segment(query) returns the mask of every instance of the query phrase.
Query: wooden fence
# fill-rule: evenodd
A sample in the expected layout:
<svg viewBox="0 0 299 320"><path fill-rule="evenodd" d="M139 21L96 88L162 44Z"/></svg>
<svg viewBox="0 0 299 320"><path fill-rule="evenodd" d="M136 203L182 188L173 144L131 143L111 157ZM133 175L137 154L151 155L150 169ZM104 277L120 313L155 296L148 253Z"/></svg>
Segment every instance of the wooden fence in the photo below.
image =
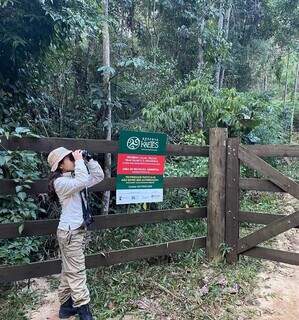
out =
<svg viewBox="0 0 299 320"><path fill-rule="evenodd" d="M273 177L273 173L264 169L265 163L260 157L276 156L291 157L299 157L299 145L262 145L240 146L238 138L228 138L226 129L220 128L210 129L209 146L183 145L167 145L167 156L174 155L186 156L209 157L209 172L208 177L165 177L164 182L164 189L173 188L208 188L208 207L181 208L162 210L153 210L139 213L100 215L96 216L92 229L95 230L120 227L137 226L147 224L162 223L170 221L207 218L207 236L173 241L157 244L99 253L86 256L86 268L110 265L178 252L189 251L193 249L206 248L207 256L210 261L220 261L222 257L221 246L225 243L232 248L227 257L228 261L232 263L236 262L239 254L242 254L298 264L298 254L292 253L284 253L255 246L269 236L268 230L276 230L273 235L286 229L285 220L279 223L279 219L286 219L276 215L245 212L239 211L239 189L275 192L289 192L298 197L298 184L282 175ZM28 150L44 153L48 153L55 148L62 146L73 150L78 149L87 149L93 153L117 153L118 147L117 141L110 141L90 139L46 138L1 138L1 146L8 150ZM47 261L14 266L0 266L0 281L14 281L60 273L61 261L56 259ZM57 219L50 220L25 221L23 231L19 233L20 223L0 224L0 239L11 239L19 237L41 236L55 234L58 223ZM245 239L239 239L239 224L244 221L268 225L268 229L257 235L252 235L259 240ZM246 178L240 180L240 159L252 167L252 161L247 161L248 154L255 159L259 159L254 168L265 174L265 179ZM115 178L108 178L91 188L91 192L101 192L107 190L115 190ZM41 179L31 184L28 194L47 193L47 179ZM15 181L3 178L0 182L0 194L6 195L15 193ZM292 224L286 224L290 227L299 226L297 214L292 219Z"/></svg>
<svg viewBox="0 0 299 320"><path fill-rule="evenodd" d="M257 246L260 244L286 231L299 226L299 211L289 215L280 215L268 213L252 212L248 212L240 211L239 206L240 189L246 189L250 188L273 192L286 192L298 199L299 197L299 184L294 180L281 173L266 162L261 157L277 156L282 157L299 157L299 145L261 145L245 146L239 145L239 138L229 138L227 145L227 168L226 191L226 244L232 249L227 256L227 260L232 263L236 262L240 254L248 256L292 264L299 265L299 253L278 250ZM240 179L240 162L262 174L268 180L260 179L249 179L245 182ZM242 238L239 237L239 232L240 222L247 222L266 225L260 229Z"/></svg>

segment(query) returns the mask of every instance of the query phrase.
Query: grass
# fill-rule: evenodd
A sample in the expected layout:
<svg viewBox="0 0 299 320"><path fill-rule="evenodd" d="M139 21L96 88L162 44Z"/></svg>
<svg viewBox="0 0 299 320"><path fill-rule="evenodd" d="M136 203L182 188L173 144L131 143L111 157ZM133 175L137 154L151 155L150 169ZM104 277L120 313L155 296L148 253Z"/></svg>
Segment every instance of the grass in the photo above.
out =
<svg viewBox="0 0 299 320"><path fill-rule="evenodd" d="M32 309L37 303L39 299L39 295L34 291L26 286L23 286L23 282L21 285L14 285L13 287L9 288L0 287L0 319L7 320L11 319L18 320L27 320L26 313L27 309Z"/></svg>
<svg viewBox="0 0 299 320"><path fill-rule="evenodd" d="M177 255L172 264L161 264L149 266L145 263L134 263L119 267L103 268L94 271L89 274L89 283L91 283L92 303L96 319L104 319L113 318L120 319L125 315L134 315L136 319L158 319L165 317L171 319L235 319L240 310L232 307L237 303L242 306L245 298L250 294L251 289L255 282L255 277L259 264L258 260L253 262L245 259L237 266L229 266L225 264L212 265L207 263L203 258L203 251Z"/></svg>

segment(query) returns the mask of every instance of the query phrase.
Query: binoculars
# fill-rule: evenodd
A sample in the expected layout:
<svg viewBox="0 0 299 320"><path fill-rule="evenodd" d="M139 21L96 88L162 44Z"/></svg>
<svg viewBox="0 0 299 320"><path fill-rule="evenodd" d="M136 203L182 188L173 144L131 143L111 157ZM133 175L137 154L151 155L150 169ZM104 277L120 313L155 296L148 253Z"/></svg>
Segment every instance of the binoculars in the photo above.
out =
<svg viewBox="0 0 299 320"><path fill-rule="evenodd" d="M82 155L83 159L87 161L88 162L92 157L92 155L86 150L82 150Z"/></svg>

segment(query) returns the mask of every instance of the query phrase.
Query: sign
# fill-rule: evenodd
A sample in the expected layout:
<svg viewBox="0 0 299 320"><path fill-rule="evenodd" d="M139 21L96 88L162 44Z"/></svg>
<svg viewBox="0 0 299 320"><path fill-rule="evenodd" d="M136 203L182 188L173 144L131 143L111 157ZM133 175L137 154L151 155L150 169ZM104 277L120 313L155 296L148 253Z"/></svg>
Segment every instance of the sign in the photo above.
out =
<svg viewBox="0 0 299 320"><path fill-rule="evenodd" d="M116 204L142 203L145 202L159 202L163 201L163 178L165 162L167 135L160 133L145 132L125 131L120 131L119 148L117 158L116 198Z"/></svg>

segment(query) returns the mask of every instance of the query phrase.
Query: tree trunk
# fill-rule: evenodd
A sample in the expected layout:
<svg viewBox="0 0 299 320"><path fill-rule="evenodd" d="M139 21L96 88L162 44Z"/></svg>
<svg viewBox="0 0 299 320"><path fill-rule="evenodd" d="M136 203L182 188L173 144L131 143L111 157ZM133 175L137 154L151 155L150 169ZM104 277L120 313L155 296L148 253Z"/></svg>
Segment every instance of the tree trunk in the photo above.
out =
<svg viewBox="0 0 299 320"><path fill-rule="evenodd" d="M290 143L292 143L292 140L294 128L294 117L296 105L297 99L298 80L299 76L299 63L297 63L295 78L294 90L293 101L293 106L291 114L290 125Z"/></svg>
<svg viewBox="0 0 299 320"><path fill-rule="evenodd" d="M103 88L104 96L106 107L105 106L106 118L106 140L111 141L112 122L111 115L112 117L111 110L111 94L110 77L110 73L103 73ZM103 0L103 4L104 10L105 20L103 23L103 65L105 66L110 67L110 45L108 20L109 8L109 0ZM104 168L105 178L111 178L111 153L105 153L105 161ZM103 194L103 201L102 214L106 215L109 211L110 195L110 191L105 191Z"/></svg>
<svg viewBox="0 0 299 320"><path fill-rule="evenodd" d="M221 58L219 57L216 58L215 75L215 91L218 92L220 88L220 83L221 65ZM218 29L218 39L222 38L224 21L223 8L223 2L222 0L220 1L219 10Z"/></svg>
<svg viewBox="0 0 299 320"><path fill-rule="evenodd" d="M204 55L203 38L203 33L205 25L205 18L203 17L199 26L198 44L198 67L197 67L199 74L202 70L202 68L204 64Z"/></svg>
<svg viewBox="0 0 299 320"><path fill-rule="evenodd" d="M285 81L284 92L284 98L283 96L284 104L284 109L286 112L286 105L288 90L288 79L289 63L289 56L290 54L288 50L287 58L286 73Z"/></svg>
<svg viewBox="0 0 299 320"><path fill-rule="evenodd" d="M268 85L267 87L268 83L268 78L266 73L266 69L264 72L265 72L263 80L263 92L267 91Z"/></svg>
<svg viewBox="0 0 299 320"><path fill-rule="evenodd" d="M225 12L224 25L224 32L226 41L228 41L229 34L230 20L232 7L232 3L233 2L229 1L228 7ZM223 64L221 68L220 83L219 87L220 89L223 87L225 72L225 67Z"/></svg>
<svg viewBox="0 0 299 320"><path fill-rule="evenodd" d="M88 57L81 47L80 39L78 35L76 35L75 40L75 49L73 63L74 81L75 79L74 86L74 98L77 100L78 96L82 96L86 95L87 91L87 75L86 56Z"/></svg>

